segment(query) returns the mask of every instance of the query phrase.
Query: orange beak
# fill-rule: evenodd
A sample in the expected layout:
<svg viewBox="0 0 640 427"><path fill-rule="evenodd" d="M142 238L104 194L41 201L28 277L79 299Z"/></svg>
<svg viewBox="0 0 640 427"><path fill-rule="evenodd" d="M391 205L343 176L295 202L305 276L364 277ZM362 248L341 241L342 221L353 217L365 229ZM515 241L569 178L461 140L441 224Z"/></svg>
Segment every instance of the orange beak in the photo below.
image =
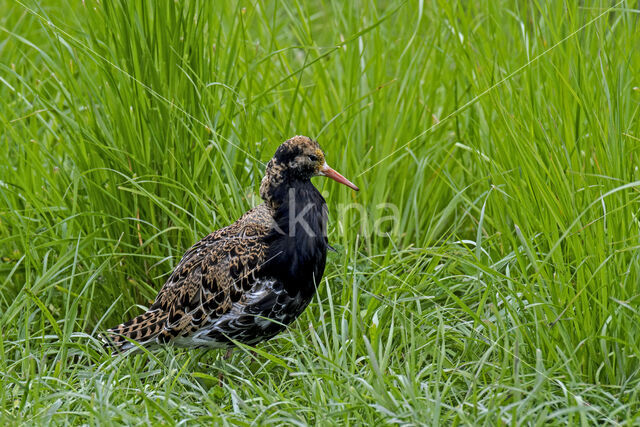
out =
<svg viewBox="0 0 640 427"><path fill-rule="evenodd" d="M355 190L355 191L359 191L359 188L352 183L347 179L339 173L334 170L325 163L324 165L318 174L322 176L325 176L336 181L337 182L345 185Z"/></svg>

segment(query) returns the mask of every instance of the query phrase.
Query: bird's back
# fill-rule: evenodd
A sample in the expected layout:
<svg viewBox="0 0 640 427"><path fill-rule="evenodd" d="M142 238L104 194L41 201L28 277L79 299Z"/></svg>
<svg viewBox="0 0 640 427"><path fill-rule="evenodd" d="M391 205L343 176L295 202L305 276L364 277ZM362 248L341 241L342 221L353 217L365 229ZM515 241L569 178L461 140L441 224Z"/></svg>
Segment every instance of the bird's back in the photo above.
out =
<svg viewBox="0 0 640 427"><path fill-rule="evenodd" d="M217 320L237 310L237 306L245 305L256 290L264 291L268 280L262 277L260 271L266 260L268 246L265 239L272 230L272 214L268 205L262 204L246 213L234 223L210 234L195 244L186 252L157 296L154 303L147 312L108 331L110 335L108 343L120 350L125 350L133 346L127 338L146 346L174 342L178 345L197 346L191 342L198 333L207 342L199 344L215 347L224 345L229 340L218 335L213 339L202 336L202 331L213 327Z"/></svg>

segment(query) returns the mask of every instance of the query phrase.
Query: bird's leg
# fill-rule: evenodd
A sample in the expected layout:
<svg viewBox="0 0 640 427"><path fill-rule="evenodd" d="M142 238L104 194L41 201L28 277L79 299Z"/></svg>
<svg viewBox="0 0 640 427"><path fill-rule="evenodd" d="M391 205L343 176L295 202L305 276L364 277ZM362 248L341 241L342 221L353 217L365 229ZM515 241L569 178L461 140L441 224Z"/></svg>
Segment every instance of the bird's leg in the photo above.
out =
<svg viewBox="0 0 640 427"><path fill-rule="evenodd" d="M226 351L225 355L223 357L224 360L228 360L232 355L233 351L233 347L229 347Z"/></svg>
<svg viewBox="0 0 640 427"><path fill-rule="evenodd" d="M223 360L229 360L233 352L233 347L229 347L226 351L223 357ZM222 387L223 385L223 373L221 372L220 371L218 375L219 383L219 387Z"/></svg>

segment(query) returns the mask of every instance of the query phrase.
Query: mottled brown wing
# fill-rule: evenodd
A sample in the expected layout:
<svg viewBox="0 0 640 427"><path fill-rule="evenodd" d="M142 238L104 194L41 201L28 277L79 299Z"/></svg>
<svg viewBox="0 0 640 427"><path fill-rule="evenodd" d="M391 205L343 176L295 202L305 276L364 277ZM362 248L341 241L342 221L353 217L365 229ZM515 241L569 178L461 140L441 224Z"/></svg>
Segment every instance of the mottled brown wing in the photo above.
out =
<svg viewBox="0 0 640 427"><path fill-rule="evenodd" d="M116 352L133 347L126 338L136 340L143 345L166 342L179 335L186 336L196 331L200 325L207 321L221 316L229 310L234 302L241 301L244 295L243 291L252 288L261 266L265 261L266 245L263 238L271 231L271 213L267 205L263 204L249 211L237 221L229 226L213 232L192 246L185 254L159 293L149 311L129 321L108 330L109 336L103 337L105 345L116 348Z"/></svg>
<svg viewBox="0 0 640 427"><path fill-rule="evenodd" d="M221 316L230 310L233 303L241 302L245 292L252 288L265 261L267 248L262 238L256 237L250 238L246 237L227 237L210 241L204 240L188 251L161 290L150 310L158 309L168 314L167 321L159 337L159 342L166 342L177 336L187 336L197 331L202 324Z"/></svg>

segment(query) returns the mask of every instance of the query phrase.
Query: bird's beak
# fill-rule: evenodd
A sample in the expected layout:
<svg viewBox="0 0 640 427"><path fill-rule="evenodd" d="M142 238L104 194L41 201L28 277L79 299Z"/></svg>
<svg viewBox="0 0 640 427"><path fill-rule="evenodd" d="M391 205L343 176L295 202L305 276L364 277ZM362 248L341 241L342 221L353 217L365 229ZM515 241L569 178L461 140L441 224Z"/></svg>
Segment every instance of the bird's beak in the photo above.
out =
<svg viewBox="0 0 640 427"><path fill-rule="evenodd" d="M359 191L359 188L352 183L347 179L339 173L334 170L325 163L321 169L318 173L319 175L328 177L334 180L339 183L343 184L355 190L355 191Z"/></svg>

